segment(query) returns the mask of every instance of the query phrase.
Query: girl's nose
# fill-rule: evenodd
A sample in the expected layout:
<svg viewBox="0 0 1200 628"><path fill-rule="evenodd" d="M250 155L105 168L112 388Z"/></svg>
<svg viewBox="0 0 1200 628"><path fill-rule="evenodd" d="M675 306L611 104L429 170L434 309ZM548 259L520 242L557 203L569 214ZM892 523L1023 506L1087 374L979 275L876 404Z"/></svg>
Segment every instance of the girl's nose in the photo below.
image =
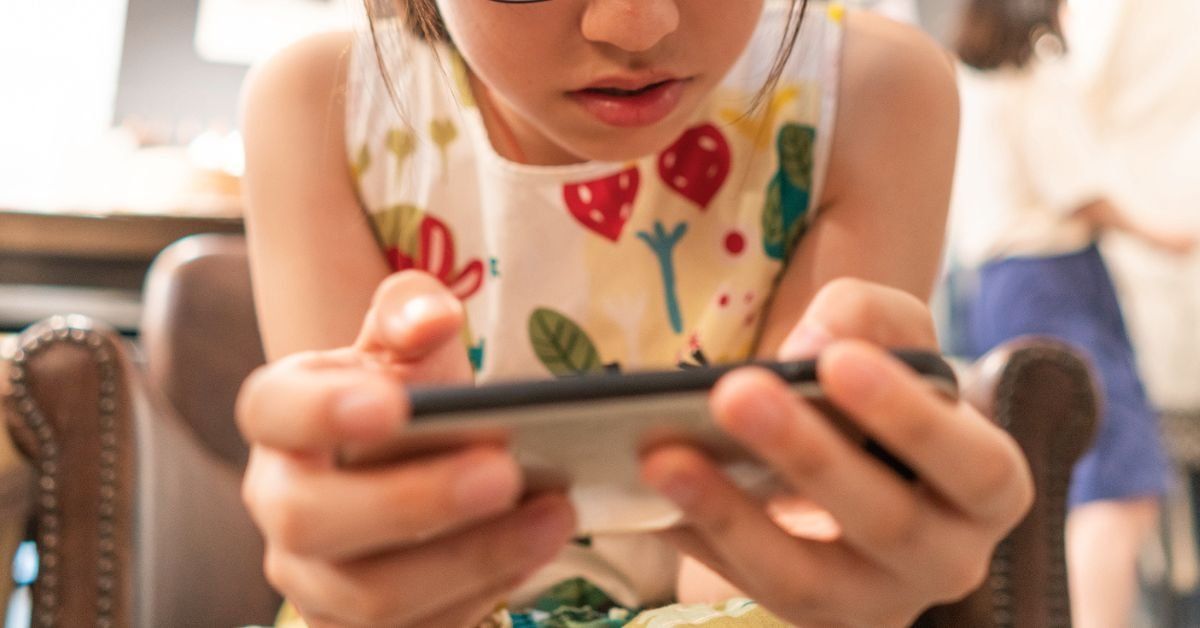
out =
<svg viewBox="0 0 1200 628"><path fill-rule="evenodd" d="M678 28L680 18L676 0L591 0L588 4L581 26L583 36L590 41L609 44L629 52L642 52L651 49Z"/></svg>

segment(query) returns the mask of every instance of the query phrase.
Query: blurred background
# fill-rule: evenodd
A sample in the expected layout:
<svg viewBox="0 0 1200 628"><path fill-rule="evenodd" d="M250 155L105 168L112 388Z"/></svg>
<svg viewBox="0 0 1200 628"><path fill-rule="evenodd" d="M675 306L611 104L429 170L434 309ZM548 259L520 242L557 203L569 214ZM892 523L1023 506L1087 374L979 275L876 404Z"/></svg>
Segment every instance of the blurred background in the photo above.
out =
<svg viewBox="0 0 1200 628"><path fill-rule="evenodd" d="M239 178L243 164L236 117L240 85L252 64L301 36L350 26L354 0L54 0L0 3L0 334L12 333L45 316L69 311L92 315L136 338L143 274L157 251L192 232L240 232ZM1085 91L1082 116L1097 133L1108 192L1131 213L1195 231L1200 228L1200 38L1192 33L1200 22L1200 4L1192 0L1072 0L1068 30L1072 60ZM1200 259L1171 257L1122 236L1103 241L1152 399L1160 407L1183 488L1168 510L1160 540L1144 554L1142 616L1147 625L1200 625L1200 569L1197 564L1193 469L1200 459ZM859 0L852 3L916 25L948 44L963 0ZM952 296L938 295L946 337L953 337Z"/></svg>

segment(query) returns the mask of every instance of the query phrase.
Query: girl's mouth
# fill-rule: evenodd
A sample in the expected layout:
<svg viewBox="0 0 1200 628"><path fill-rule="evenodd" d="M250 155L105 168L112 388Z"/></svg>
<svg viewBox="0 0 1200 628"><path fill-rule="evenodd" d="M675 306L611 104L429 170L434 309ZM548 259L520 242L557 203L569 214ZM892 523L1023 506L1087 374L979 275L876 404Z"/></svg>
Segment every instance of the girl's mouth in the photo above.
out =
<svg viewBox="0 0 1200 628"><path fill-rule="evenodd" d="M602 85L569 92L569 96L589 113L603 123L618 127L637 127L653 125L667 117L675 110L682 98L688 79L666 79L630 88L623 85Z"/></svg>

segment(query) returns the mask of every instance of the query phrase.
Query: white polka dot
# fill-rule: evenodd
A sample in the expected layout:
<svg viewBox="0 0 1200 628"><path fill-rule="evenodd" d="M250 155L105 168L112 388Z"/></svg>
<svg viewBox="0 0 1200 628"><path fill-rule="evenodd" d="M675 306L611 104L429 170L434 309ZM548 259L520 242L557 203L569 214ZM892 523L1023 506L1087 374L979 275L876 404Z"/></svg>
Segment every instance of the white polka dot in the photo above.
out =
<svg viewBox="0 0 1200 628"><path fill-rule="evenodd" d="M590 204L593 199L593 195L591 191L589 186L583 185L579 187L578 195L581 201L585 204Z"/></svg>
<svg viewBox="0 0 1200 628"><path fill-rule="evenodd" d="M718 145L715 139L709 136L701 136L698 141L698 145L704 150L711 152L716 152Z"/></svg>
<svg viewBox="0 0 1200 628"><path fill-rule="evenodd" d="M597 209L592 209L588 214L593 223L598 224L602 224L604 221L604 216L602 212Z"/></svg>
<svg viewBox="0 0 1200 628"><path fill-rule="evenodd" d="M676 155L673 150L664 154L663 159L663 164L665 168L669 169L674 167L676 163Z"/></svg>
<svg viewBox="0 0 1200 628"><path fill-rule="evenodd" d="M682 176L677 176L674 180L674 185L678 188L682 189L688 187L688 181L686 177Z"/></svg>

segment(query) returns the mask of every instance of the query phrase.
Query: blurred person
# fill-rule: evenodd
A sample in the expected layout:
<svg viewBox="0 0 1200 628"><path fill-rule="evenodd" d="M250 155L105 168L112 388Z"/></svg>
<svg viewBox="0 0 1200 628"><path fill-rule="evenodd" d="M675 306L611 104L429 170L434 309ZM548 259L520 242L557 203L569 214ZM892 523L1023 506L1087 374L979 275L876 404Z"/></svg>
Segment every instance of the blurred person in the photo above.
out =
<svg viewBox="0 0 1200 628"><path fill-rule="evenodd" d="M1073 2L1066 29L1072 53L1072 66L1078 68L1089 120L1094 124L1101 153L1110 169L1112 197L1135 213L1194 226L1200 223L1200 188L1194 171L1200 160L1200 39L1193 33L1200 20L1200 4L1192 0L1157 0L1150 11L1143 3L1130 0L1090 0ZM1162 407L1191 413L1200 407L1200 392L1193 375L1200 370L1200 327L1195 320L1200 308L1200 258L1184 263L1162 256L1146 255L1140 247L1124 238L1112 238L1103 245L1126 307L1127 320L1151 398Z"/></svg>
<svg viewBox="0 0 1200 628"><path fill-rule="evenodd" d="M1132 215L1111 200L1106 176L1066 59L1060 19L1060 0L971 0L965 10L955 46L961 59L962 133L952 209L952 246L956 263L977 273L966 326L975 351L982 353L1007 340L1029 334L1057 337L1079 348L1092 363L1103 396L1101 426L1094 444L1074 469L1069 499L1067 550L1074 624L1085 628L1129 625L1136 595L1138 552L1155 527L1167 485L1168 464L1154 412L1144 390L1113 284L1096 242L1106 232L1122 232L1150 247L1183 256L1195 249L1195 235L1155 225Z"/></svg>

